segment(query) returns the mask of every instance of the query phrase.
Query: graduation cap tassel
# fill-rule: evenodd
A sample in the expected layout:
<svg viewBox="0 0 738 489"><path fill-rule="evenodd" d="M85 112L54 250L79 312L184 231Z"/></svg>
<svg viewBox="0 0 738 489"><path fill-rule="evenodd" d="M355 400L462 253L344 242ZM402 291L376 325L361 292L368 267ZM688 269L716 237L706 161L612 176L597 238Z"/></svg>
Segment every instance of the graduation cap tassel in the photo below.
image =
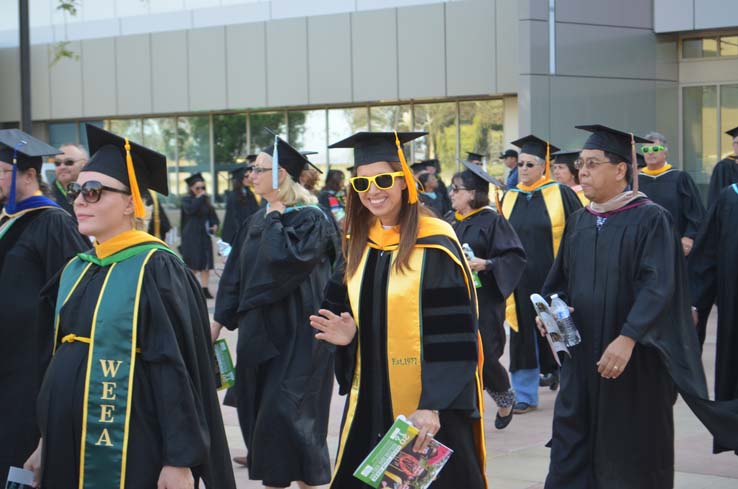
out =
<svg viewBox="0 0 738 489"><path fill-rule="evenodd" d="M499 215L502 216L503 214L502 205L499 194L499 190L496 186L494 189L495 193L495 197L496 207Z"/></svg>
<svg viewBox="0 0 738 489"><path fill-rule="evenodd" d="M132 198L133 198L134 212L134 217L141 219L145 218L145 209L136 176L131 154L131 146L128 138L125 138L125 142L124 146L126 153L126 164Z"/></svg>
<svg viewBox="0 0 738 489"><path fill-rule="evenodd" d="M274 146L272 162L272 188L276 191L279 187L278 175L279 167L279 159L278 148L279 146L278 141L278 137L275 133L274 140Z"/></svg>
<svg viewBox="0 0 738 489"><path fill-rule="evenodd" d="M630 132L631 138L631 149L632 181L632 189L635 194L639 191L638 172L638 167L636 149L634 134Z"/></svg>
<svg viewBox="0 0 738 489"><path fill-rule="evenodd" d="M545 174L546 180L550 180L550 173L551 175L550 168L550 145L547 141L546 146L546 151L545 166L546 164Z"/></svg>
<svg viewBox="0 0 738 489"><path fill-rule="evenodd" d="M418 200L417 187L412 173L408 165L396 130L394 131L395 141L397 148L397 152L401 163L405 181L407 185L409 198L408 200L410 204L416 204Z"/></svg>

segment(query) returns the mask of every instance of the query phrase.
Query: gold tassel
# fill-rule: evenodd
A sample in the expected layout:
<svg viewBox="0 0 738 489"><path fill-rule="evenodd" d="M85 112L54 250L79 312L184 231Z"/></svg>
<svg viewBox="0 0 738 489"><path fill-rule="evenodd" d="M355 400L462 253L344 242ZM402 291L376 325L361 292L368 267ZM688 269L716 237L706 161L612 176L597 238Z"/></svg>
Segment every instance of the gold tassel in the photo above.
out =
<svg viewBox="0 0 738 489"><path fill-rule="evenodd" d="M145 208L141 196L133 164L131 153L131 147L128 139L125 138L126 163L130 186L134 207L134 217L141 219L145 217Z"/></svg>
<svg viewBox="0 0 738 489"><path fill-rule="evenodd" d="M550 145L547 141L546 148L546 155L545 166L546 164L545 174L546 180L550 180L550 174L551 176L550 167Z"/></svg>
<svg viewBox="0 0 738 489"><path fill-rule="evenodd" d="M631 134L631 153L632 163L631 161L632 169L632 189L634 193L638 193L639 189L638 172L639 172L637 158L635 142L633 133L629 133Z"/></svg>
<svg viewBox="0 0 738 489"><path fill-rule="evenodd" d="M494 190L495 192L495 197L496 207L499 215L502 216L503 214L502 205L501 200L499 196L499 190L496 186Z"/></svg>
<svg viewBox="0 0 738 489"><path fill-rule="evenodd" d="M402 167L403 174L408 188L409 202L411 204L417 203L418 199L417 189L414 177L408 165L396 130L394 132L396 145L397 147L397 151Z"/></svg>

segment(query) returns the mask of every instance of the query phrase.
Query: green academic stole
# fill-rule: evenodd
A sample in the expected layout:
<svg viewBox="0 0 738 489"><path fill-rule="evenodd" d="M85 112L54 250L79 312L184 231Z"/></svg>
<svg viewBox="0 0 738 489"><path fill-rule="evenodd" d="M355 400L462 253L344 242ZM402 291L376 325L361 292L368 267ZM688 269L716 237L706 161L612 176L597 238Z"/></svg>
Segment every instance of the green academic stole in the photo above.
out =
<svg viewBox="0 0 738 489"><path fill-rule="evenodd" d="M84 396L80 456L79 489L125 487L125 478L133 380L136 356L138 309L145 265L157 250L171 251L166 247L156 244L146 244L127 249L103 259L81 253L66 266L62 274L57 300L55 326L58 335L59 315L62 308L93 263L102 266L109 266L93 315L89 339L74 337L69 341L82 341L89 344Z"/></svg>

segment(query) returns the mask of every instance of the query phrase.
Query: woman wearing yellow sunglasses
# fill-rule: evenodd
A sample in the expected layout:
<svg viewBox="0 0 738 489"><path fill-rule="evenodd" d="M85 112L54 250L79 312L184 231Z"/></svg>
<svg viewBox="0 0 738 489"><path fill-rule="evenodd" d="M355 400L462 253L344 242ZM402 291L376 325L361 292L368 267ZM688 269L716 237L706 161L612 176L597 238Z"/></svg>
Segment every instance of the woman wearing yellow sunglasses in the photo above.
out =
<svg viewBox="0 0 738 489"><path fill-rule="evenodd" d="M342 394L349 392L332 484L333 489L358 489L366 486L351 474L379 441L399 414L408 417L420 431L412 448L424 452L434 438L456 451L434 484L434 488L485 489L481 381L478 365L479 356L476 297L471 274L453 229L419 204L417 187L408 167L400 145L426 133L377 133L361 132L335 144L331 148L353 148L356 168L347 200L346 235L344 240L345 270L338 270L328 286L324 308L311 318L311 323L318 331L317 338L336 345L336 373Z"/></svg>

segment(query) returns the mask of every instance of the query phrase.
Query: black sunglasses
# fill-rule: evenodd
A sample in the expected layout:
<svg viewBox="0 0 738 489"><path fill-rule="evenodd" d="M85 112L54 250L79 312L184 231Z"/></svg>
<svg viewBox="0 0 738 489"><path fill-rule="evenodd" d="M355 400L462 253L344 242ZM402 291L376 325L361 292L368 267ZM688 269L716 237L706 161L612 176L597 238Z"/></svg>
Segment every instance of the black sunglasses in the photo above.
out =
<svg viewBox="0 0 738 489"><path fill-rule="evenodd" d="M54 160L54 164L56 167L60 167L61 165L68 166L73 166L76 162L81 161L83 160L81 159L76 160L72 159L66 159L62 160Z"/></svg>
<svg viewBox="0 0 738 489"><path fill-rule="evenodd" d="M107 191L129 195L131 191L113 188L104 185L98 181L88 181L81 185L77 183L70 183L67 187L67 199L72 204L81 193L85 202L90 203L97 203L100 199L103 191Z"/></svg>
<svg viewBox="0 0 738 489"><path fill-rule="evenodd" d="M531 162L518 162L517 165L517 167L521 168L524 166L528 168L532 168L536 166L536 164Z"/></svg>

